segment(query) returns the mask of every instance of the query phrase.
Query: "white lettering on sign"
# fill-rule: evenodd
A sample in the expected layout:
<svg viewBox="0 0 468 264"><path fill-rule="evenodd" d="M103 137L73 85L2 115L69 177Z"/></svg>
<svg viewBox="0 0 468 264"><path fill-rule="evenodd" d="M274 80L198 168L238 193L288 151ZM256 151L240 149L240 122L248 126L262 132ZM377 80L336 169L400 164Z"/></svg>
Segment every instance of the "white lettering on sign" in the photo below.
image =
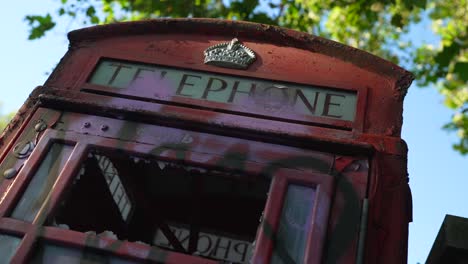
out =
<svg viewBox="0 0 468 264"><path fill-rule="evenodd" d="M109 158L103 155L93 154L97 161L98 165L102 172L108 186L110 192L114 201L118 207L121 215L125 222L128 218L130 211L131 213L132 206L128 195L125 190L119 177L118 172Z"/></svg>
<svg viewBox="0 0 468 264"><path fill-rule="evenodd" d="M89 83L116 88L123 90L130 89L132 96L153 96L157 99L169 100L175 96L231 104L239 106L246 112L274 115L280 117L289 117L293 114L297 115L314 116L349 121L353 121L355 116L357 99L356 92L323 88L319 87L285 83L280 83L271 81L200 72L157 66L152 66L104 60L98 66L89 80Z"/></svg>
<svg viewBox="0 0 468 264"><path fill-rule="evenodd" d="M231 262L240 263L248 263L250 259L252 251L252 246L251 242L233 239L231 238L208 233L200 232L199 235L197 247L197 253L198 255ZM186 250L188 248L190 233L191 232L187 229L170 226L171 230ZM173 248L170 243L162 232L158 229L154 240L154 244L165 248Z"/></svg>

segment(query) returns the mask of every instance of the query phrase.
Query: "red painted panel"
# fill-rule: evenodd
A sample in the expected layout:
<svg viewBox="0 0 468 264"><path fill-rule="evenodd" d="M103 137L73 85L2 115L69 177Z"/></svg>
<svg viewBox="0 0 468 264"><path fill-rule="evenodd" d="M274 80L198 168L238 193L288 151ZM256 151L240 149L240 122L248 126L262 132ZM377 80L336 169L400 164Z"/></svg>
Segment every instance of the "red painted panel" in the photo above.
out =
<svg viewBox="0 0 468 264"><path fill-rule="evenodd" d="M290 47L275 38L276 42L270 43L257 40L262 34L272 37L272 32L260 31L253 35L246 32L234 33L236 27L243 27L243 23L226 23L221 34L221 22L213 26L219 29L211 28L216 34L210 34L209 40L202 32L201 28L189 34L181 34L177 31L184 27L192 27L191 23L184 21L180 21L173 31L165 31L161 34L147 35L132 35L131 31L123 37L116 35L108 34L109 38L99 38L92 42L79 42L73 43L78 47L67 59L63 64L72 72L79 72L82 76L66 75L55 76L46 84L51 86L60 87L73 83L73 89L77 90L85 88L85 83L98 60L103 57L201 70L205 71L299 83L360 91L370 89L371 96L359 95L358 111L359 115L357 122L353 128L373 134L400 135L402 100L407 84L404 80L411 80L411 75L396 66L356 50L351 50L347 53L349 60L340 57L345 47L334 43L318 42L313 46L304 39L303 46L298 47L299 40L295 39L294 46ZM203 64L203 50L213 44L228 41L235 35L258 54L258 60L246 71L225 69ZM206 25L206 21L193 20L194 25L198 23ZM143 29L154 25L149 22L147 26L138 24ZM360 56L367 61L359 61L355 55ZM84 60L81 53L86 54L88 60ZM74 35L85 36L84 31ZM118 32L117 27L108 29ZM361 127L364 122L368 127ZM161 24L161 29L166 26Z"/></svg>
<svg viewBox="0 0 468 264"><path fill-rule="evenodd" d="M30 251L38 240L48 239L61 245L81 247L91 239L95 249L137 260L148 258L153 262L162 261L169 263L212 263L204 259L114 240L86 236L81 233L40 226L46 216L53 213L62 194L74 174L86 147L95 144L113 147L118 139L118 148L146 153L157 148L157 155L164 160L181 159L179 146L191 150L184 153L184 161L197 166L219 166L234 170L243 169L254 175L263 174L270 175L281 166L294 169L306 179L305 175L321 173L334 176L335 186L330 197L329 218L326 224L326 242L323 249L310 249L308 253L322 251L322 263L355 263L357 255L364 254L366 263L406 263L408 224L411 219L411 196L407 181L406 161L407 147L400 137L403 98L413 76L397 66L367 53L328 40L289 30L251 23L200 19L180 19L116 24L76 31L70 34L71 48L44 86L36 89L15 118L0 141L1 157L0 172L14 177L0 180L0 231L24 237L14 261L23 262L29 258ZM136 95L128 91L119 95L104 87L89 84L88 78L101 58L108 58L244 77L333 88L357 92L358 99L355 121L330 120L318 117L282 116L269 113L255 114L225 104L174 97L167 100L153 99L149 90L139 90ZM21 194L29 177L37 167L47 145L47 139L61 137L66 133L68 143L77 144L68 165L60 176L50 198L50 206L44 206L34 224L28 224L5 217ZM220 68L203 64L203 51L211 45L230 40L234 35L257 53L257 60L246 70ZM274 182L280 187L272 189L272 197L268 203L267 217L276 229L283 186ZM16 158L13 152L14 146L24 151L30 142L37 143L43 137L29 158ZM273 244L267 239L267 247L259 250L258 258L267 261L270 257ZM49 129L48 136L34 130L40 118ZM363 198L369 201L368 215L364 215ZM20 174L12 174L7 169L15 169Z"/></svg>

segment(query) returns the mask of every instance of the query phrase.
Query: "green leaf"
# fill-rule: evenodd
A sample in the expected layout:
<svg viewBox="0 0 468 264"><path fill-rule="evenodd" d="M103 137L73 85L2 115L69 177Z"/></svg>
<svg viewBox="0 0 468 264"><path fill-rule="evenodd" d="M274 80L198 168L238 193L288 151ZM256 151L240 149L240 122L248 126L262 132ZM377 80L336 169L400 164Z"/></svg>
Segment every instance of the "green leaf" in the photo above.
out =
<svg viewBox="0 0 468 264"><path fill-rule="evenodd" d="M404 0L402 1L405 8L411 10L415 4L413 0Z"/></svg>
<svg viewBox="0 0 468 264"><path fill-rule="evenodd" d="M455 64L453 72L457 74L460 80L465 81L465 82L468 81L468 62L459 62Z"/></svg>
<svg viewBox="0 0 468 264"><path fill-rule="evenodd" d="M100 22L100 21L98 17L96 16L92 16L90 20L92 22L90 23L97 24Z"/></svg>
<svg viewBox="0 0 468 264"><path fill-rule="evenodd" d="M275 21L269 17L266 13L256 13L251 17L251 21L259 23L268 24L275 24Z"/></svg>
<svg viewBox="0 0 468 264"><path fill-rule="evenodd" d="M426 8L427 4L427 0L413 0L413 2L414 6L424 9Z"/></svg>
<svg viewBox="0 0 468 264"><path fill-rule="evenodd" d="M427 4L427 0L404 0L402 1L405 8L411 11L414 7L419 7L417 8L425 9L425 8Z"/></svg>
<svg viewBox="0 0 468 264"><path fill-rule="evenodd" d="M452 42L450 46L444 46L442 51L437 54L435 58L435 60L439 66L443 67L447 67L452 60L458 53L460 50L460 45L455 42Z"/></svg>
<svg viewBox="0 0 468 264"><path fill-rule="evenodd" d="M30 40L37 39L43 37L47 31L51 30L56 24L52 19L51 15L47 14L46 16L36 16L38 15L30 16L26 16L25 19L31 27L28 38Z"/></svg>
<svg viewBox="0 0 468 264"><path fill-rule="evenodd" d="M70 11L68 11L67 14L71 17L73 18L76 17L76 12Z"/></svg>
<svg viewBox="0 0 468 264"><path fill-rule="evenodd" d="M89 6L91 7L88 7L86 11L86 15L89 17L93 17L96 13L96 11L94 7L93 6Z"/></svg>
<svg viewBox="0 0 468 264"><path fill-rule="evenodd" d="M396 14L392 16L391 20L391 24L395 26L400 28L403 27L403 19L402 15L398 14Z"/></svg>

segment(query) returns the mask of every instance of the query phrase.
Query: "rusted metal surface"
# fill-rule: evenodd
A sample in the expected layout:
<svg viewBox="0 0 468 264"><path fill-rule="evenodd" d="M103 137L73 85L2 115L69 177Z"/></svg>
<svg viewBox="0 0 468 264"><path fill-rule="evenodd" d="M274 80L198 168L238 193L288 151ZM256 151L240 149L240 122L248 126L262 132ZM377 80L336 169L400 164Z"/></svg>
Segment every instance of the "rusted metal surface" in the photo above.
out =
<svg viewBox="0 0 468 264"><path fill-rule="evenodd" d="M214 19L182 19L165 19L151 20L136 22L130 22L116 23L103 26L96 26L70 32L69 36L72 46L103 39L119 36L144 35L150 32L153 34L173 34L181 32L185 34L204 35L208 35L235 36L242 39L246 38L255 40L258 42L273 43L289 47L294 47L307 50L316 53L324 54L344 61L348 61L360 67L382 75L387 75L399 79L403 79L413 75L396 65L364 51L360 50L323 38L297 31L269 25L238 21L234 21ZM406 83L405 90L411 83Z"/></svg>
<svg viewBox="0 0 468 264"><path fill-rule="evenodd" d="M253 23L203 19L163 19L159 20L106 25L71 32L69 36L71 43L70 49L44 86L37 88L5 131L1 140L0 179L0 231L22 238L12 262L20 263L40 258L51 244L53 252L73 249L74 254L88 254L90 250L109 260L114 256L133 262L170 263L217 263L221 261L185 254L175 236L170 236L168 224L164 232L172 244L178 246L180 252L94 234L62 229L51 222L74 183L82 165L93 148L111 149L116 153L132 153L185 166L226 173L239 179L273 179L256 239L253 263L268 263L278 251L279 224L287 186L292 183L318 188L313 224L308 232L303 263L355 263L358 259L368 263L406 263L408 224L411 220L411 200L406 167L407 146L400 137L402 101L412 78L411 74L395 65L367 53L325 39L286 29ZM340 91L334 94L336 101L349 93L356 96L355 117L343 120L326 108L340 105L330 96L322 102L322 116L308 116L295 112L277 112L269 107L258 110L224 101L208 100L206 94L226 89L228 75L237 80L267 80L280 89L287 87L317 87L326 91ZM190 71L197 76L210 76L223 85L215 88L207 84L201 98L190 98L187 94L167 93L160 97L165 88L162 82L145 82L138 86L114 87L92 83L91 78L103 59L145 65L151 70L160 66ZM12 213L40 167L54 144L67 145L65 165L50 165L50 178L41 192L44 199L29 222L12 218ZM228 41L236 36L257 55L257 60L246 70L215 67L204 63L204 50L213 45ZM307 111L312 100L296 90L294 100L303 100ZM197 237L190 238L189 252L195 253ZM189 88L196 85L186 80L178 87ZM199 227L191 225L190 230L199 234ZM249 100L252 93L244 91ZM251 99L247 105L257 103Z"/></svg>
<svg viewBox="0 0 468 264"><path fill-rule="evenodd" d="M85 89L89 92L106 93L110 92L108 88L94 86L87 83L88 77L101 58L110 58L154 64L160 64L189 69L207 71L215 73L243 76L304 84L314 84L320 86L343 89L351 91L358 91L358 106L353 131L373 134L385 134L389 136L399 136L401 125L402 96L394 97L395 91L405 91L412 77L409 73L396 66L369 54L326 41L319 38L310 37L321 41L310 45L308 49L292 48L279 40L285 35L280 29L271 34L278 36L275 41L268 39L269 32L255 31L256 39L251 33L243 37L243 42L257 52L258 58L247 71L224 69L203 64L204 50L211 45L226 41L227 38L238 33L235 29L248 25L253 26L249 23L227 22L213 21L216 23L203 30L214 30L207 39L205 35L199 35L202 26L209 23L204 20L194 20L194 25L184 20L176 20L173 27L164 29L167 21L163 20L157 22L151 21L143 23L110 25L103 28L92 28L70 34L73 46L75 34L107 36L87 39L84 46L77 46L57 68L60 73L62 67L70 68L74 74L56 76L47 82L47 86L59 87L76 90ZM155 34L147 34L135 33L129 28L144 31L154 27ZM120 26L128 27L127 34L118 35ZM359 54L351 62L347 61L354 53ZM197 30L190 30L196 23L201 23ZM367 67L355 63L359 62L369 62ZM304 33L285 30L291 35ZM372 90L372 96L366 96L366 90ZM207 104L207 107L216 108L220 107ZM394 128L389 134L388 126ZM199 33L186 35L185 32ZM295 41L305 43L300 38ZM346 78L336 78L336 76L346 76ZM264 41L258 41L259 36ZM80 39L75 43L82 43ZM329 52L321 50L326 48ZM151 99L148 93L147 99ZM343 57L339 56L343 52Z"/></svg>
<svg viewBox="0 0 468 264"><path fill-rule="evenodd" d="M344 132L337 130L312 126L306 128L302 125L290 124L283 126L281 122L273 120L265 120L235 115L220 114L200 109L190 109L183 107L166 105L130 100L122 98L113 98L109 96L100 96L92 94L84 94L68 91L53 90L54 95L48 94L41 95L40 99L44 104L57 108L67 107L73 110L82 108L78 111L103 111L109 116L132 118L137 112L140 119L152 123L168 124L169 121L171 126L186 126L187 121L191 121L191 126L200 129L212 130L218 133L226 133L226 128L232 133L247 133L249 137L255 136L259 133L263 133L262 137L274 137L274 140L287 141L289 138L289 144L299 144L303 146L311 144L319 148L322 143L341 144L337 149L348 149L351 145L355 147L353 151L368 152L373 148L379 151L403 156L407 151L406 145L400 138L385 136ZM124 104L132 105L128 108L121 108ZM247 132L255 130L255 135ZM229 130L234 127L236 130ZM206 126L207 122L211 126ZM311 142L317 140L321 142Z"/></svg>
<svg viewBox="0 0 468 264"><path fill-rule="evenodd" d="M328 211L330 202L333 195L331 185L335 177L341 177L340 181L348 181L338 172L334 172L332 165L334 161L330 155L311 152L306 152L292 148L271 152L274 145L255 143L250 144L234 138L218 138L213 135L204 135L196 132L188 135L186 131L160 127L149 127L106 118L94 118L84 115L71 115L64 115L58 122L57 131L48 131L41 140L42 143L29 161L36 164L41 161L40 156L51 142L58 140L67 142L76 146L67 164L56 182L52 182L46 188L54 190L51 196L35 218L25 237L30 242L21 244L19 252L27 252L34 243L34 239L42 238L53 241L57 238L47 236L46 228L40 228L46 218L58 204L64 188L69 185L75 175L77 166L82 158L86 153L86 145L98 145L109 148L116 148L133 152L148 153L157 153L160 158L173 159L183 155L185 162L227 168L234 170L242 170L249 173L268 175L277 179L282 179L281 184L273 185L270 204L266 208L267 213L264 224L272 224L272 227L264 227L267 237L258 239L259 246L264 239L271 240L271 233L278 227L274 222L278 221L272 214L268 208L277 212L281 209L278 205L288 181L311 182L312 186L321 182L313 179L317 173L325 173L321 177L329 183L320 188L324 195L318 196L328 201L320 200L320 208ZM358 204L359 194L348 193L351 190L342 190L338 186L338 193L343 192L345 206L352 210L359 210L352 207ZM358 224L359 219L342 210L338 219L338 226ZM22 170L18 182L9 192L16 193L26 184L26 180L33 170ZM9 196L2 203L0 209L1 215L7 214L14 205L14 196ZM333 229L329 232L344 232L339 236L341 241L353 241L354 234L348 230ZM310 263L315 263L322 243L307 246L313 252L318 252L308 257ZM365 166L357 168L346 166L343 171L351 170L356 173L360 170L366 171ZM98 128L100 124L108 124L109 128L107 134ZM324 239L326 226L318 227L317 232L321 232L320 236ZM16 256L14 260L25 260L29 256L25 253ZM79 125L86 122L90 123L89 129L82 130ZM317 221L327 226L327 217ZM300 171L310 171L310 176L298 176L305 173ZM119 143L111 138L117 138L128 141ZM158 141L162 144L154 146L147 143ZM283 167L294 167L297 171L289 171ZM214 153L225 153L222 157L209 152ZM326 217L326 213L318 213L322 217ZM71 244L79 246L78 241ZM268 255L259 258L268 259ZM149 133L138 133L142 130ZM97 128L91 129L95 123ZM317 233L313 233L316 241ZM35 223L39 229L34 229ZM340 255L344 252L334 252ZM366 187L364 182L361 189ZM77 132L63 132L77 130ZM213 150L208 150L211 145ZM125 139L125 135L131 136Z"/></svg>

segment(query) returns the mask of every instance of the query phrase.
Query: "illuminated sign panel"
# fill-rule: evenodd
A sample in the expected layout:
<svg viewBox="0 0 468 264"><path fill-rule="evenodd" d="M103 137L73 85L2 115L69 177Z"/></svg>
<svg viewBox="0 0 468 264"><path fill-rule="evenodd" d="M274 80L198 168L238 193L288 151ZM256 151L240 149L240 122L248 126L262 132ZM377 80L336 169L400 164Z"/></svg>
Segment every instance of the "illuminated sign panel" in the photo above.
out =
<svg viewBox="0 0 468 264"><path fill-rule="evenodd" d="M88 83L115 88L116 92L133 96L172 101L186 98L223 103L236 107L237 111L294 119L297 116L330 118L336 120L353 121L355 117L357 96L356 92L324 88L320 87L279 82L187 70L177 69L167 67L123 62L110 60L105 60L100 62L90 78Z"/></svg>

